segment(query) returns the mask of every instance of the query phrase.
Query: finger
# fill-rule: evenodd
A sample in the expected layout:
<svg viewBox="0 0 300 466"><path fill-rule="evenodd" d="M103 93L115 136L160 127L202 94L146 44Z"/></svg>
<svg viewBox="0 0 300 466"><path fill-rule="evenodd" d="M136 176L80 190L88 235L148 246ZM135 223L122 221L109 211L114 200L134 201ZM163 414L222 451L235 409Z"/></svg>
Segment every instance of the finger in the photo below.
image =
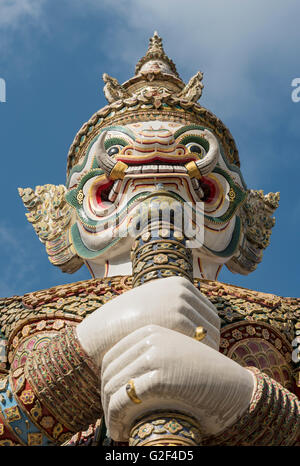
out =
<svg viewBox="0 0 300 466"><path fill-rule="evenodd" d="M212 304L210 300L200 291L197 287L187 280L186 279L187 282L186 287L191 291L199 298L201 302L206 304L207 307L211 310L213 314L218 315L216 307Z"/></svg>
<svg viewBox="0 0 300 466"><path fill-rule="evenodd" d="M187 305L178 312L188 320L191 330L191 334L185 333L189 336L193 336L193 334L195 327L201 326L205 327L208 332L216 337L219 335L220 324L216 325L206 318L206 315L199 313L193 306Z"/></svg>
<svg viewBox="0 0 300 466"><path fill-rule="evenodd" d="M189 291L186 291L183 296L185 302L195 311L195 315L197 314L203 318L213 326L219 330L220 328L220 319L218 315L208 307L206 303L201 300L194 294ZM186 306L183 306L183 311L185 310Z"/></svg>
<svg viewBox="0 0 300 466"><path fill-rule="evenodd" d="M161 334L167 330L157 325L152 324L140 328L134 331L125 337L111 348L105 355L103 359L102 368L103 373L111 362L119 357L120 354L124 353L128 350L133 346L148 337L148 338L152 335L157 334ZM168 332L172 332L169 329Z"/></svg>
<svg viewBox="0 0 300 466"><path fill-rule="evenodd" d="M105 413L107 413L111 396L115 393L122 387L126 390L126 386L130 380L134 379L135 390L136 388L136 380L146 375L148 376L147 380L148 380L147 390L151 390L151 379L159 369L158 364L154 357L151 357L151 351L153 354L153 349L148 347L149 348L136 359L134 350L128 350L126 357L121 356L112 362L103 374L104 381L102 385L101 396L102 405ZM127 399L127 403L134 403L126 392ZM140 390L136 394L139 399L138 393L141 394Z"/></svg>
<svg viewBox="0 0 300 466"><path fill-rule="evenodd" d="M142 399L142 403L136 404L130 400L126 391L126 385L121 385L118 390L108 395L109 401L106 405L105 414L105 420L112 438L117 441L128 441L131 427L134 421L149 411L153 410L153 405L161 406L161 399L156 400L155 394L148 393L149 380L153 375L153 373L148 373L134 379L134 383L137 394ZM174 401L169 399L169 403Z"/></svg>
<svg viewBox="0 0 300 466"><path fill-rule="evenodd" d="M112 349L108 352L103 361L101 380L102 385L104 386L116 375L121 375L124 371L128 370L128 368L132 362L136 362L138 368L138 363L142 361L146 353L150 350L151 346L149 339L146 337L132 345L124 352L119 353L121 345L118 344L113 348L118 351L114 351L113 359L111 356ZM119 345L119 351L116 347ZM129 380L125 380L124 383L128 381Z"/></svg>

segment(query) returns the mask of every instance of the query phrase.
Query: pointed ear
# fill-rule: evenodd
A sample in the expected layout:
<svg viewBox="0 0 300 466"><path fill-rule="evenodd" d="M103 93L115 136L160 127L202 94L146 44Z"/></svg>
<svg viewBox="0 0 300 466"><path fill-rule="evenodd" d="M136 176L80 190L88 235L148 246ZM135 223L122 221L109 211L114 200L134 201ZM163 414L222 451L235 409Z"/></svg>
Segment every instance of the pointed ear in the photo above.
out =
<svg viewBox="0 0 300 466"><path fill-rule="evenodd" d="M40 240L45 246L49 261L54 265L60 267L63 272L73 273L79 269L83 264L82 259L77 256L72 247L70 240L69 230L74 222L72 207L66 202L65 195L67 191L66 187L62 185L57 186L48 184L43 186L37 186L34 191L30 188L18 188L19 193L23 202L29 213L26 213L26 217L32 225Z"/></svg>
<svg viewBox="0 0 300 466"><path fill-rule="evenodd" d="M264 195L263 191L248 190L246 201L241 207L239 213L242 226L242 232L238 249L236 253L226 265L230 271L246 275L255 270L262 259L264 249L269 245L272 229L275 224L275 219L273 215L279 204L280 192Z"/></svg>

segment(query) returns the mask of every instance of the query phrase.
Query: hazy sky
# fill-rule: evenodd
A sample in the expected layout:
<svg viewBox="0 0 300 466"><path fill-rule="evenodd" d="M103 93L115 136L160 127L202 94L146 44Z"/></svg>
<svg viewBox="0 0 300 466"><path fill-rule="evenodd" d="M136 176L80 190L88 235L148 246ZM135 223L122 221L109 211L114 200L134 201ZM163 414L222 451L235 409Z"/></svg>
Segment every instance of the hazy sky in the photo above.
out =
<svg viewBox="0 0 300 466"><path fill-rule="evenodd" d="M7 101L0 104L0 149L2 162L0 236L0 296L10 296L88 278L90 273L83 268L74 275L64 274L49 263L44 249L25 217L25 210L18 195L17 187L64 183L67 153L77 131L92 114L106 104L101 77L104 71L123 82L133 75L135 64L145 54L149 38L156 29L163 38L165 51L176 64L179 73L185 82L200 69L204 74L204 88L201 103L222 119L233 135L239 150L243 174L249 188L282 193L270 244L258 269L247 277L233 275L225 267L219 277L221 281L286 296L300 296L299 254L300 204L299 190L300 104L292 101L292 80L300 76L300 56L299 0L242 0L179 1L175 0L30 0L0 0L0 77L6 81Z"/></svg>

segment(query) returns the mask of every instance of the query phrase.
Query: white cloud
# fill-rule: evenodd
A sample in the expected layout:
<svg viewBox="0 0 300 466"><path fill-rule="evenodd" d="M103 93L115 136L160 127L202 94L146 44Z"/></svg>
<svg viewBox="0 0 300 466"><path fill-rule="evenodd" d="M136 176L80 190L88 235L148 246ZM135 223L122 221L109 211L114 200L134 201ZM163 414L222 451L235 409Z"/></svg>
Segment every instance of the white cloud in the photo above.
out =
<svg viewBox="0 0 300 466"><path fill-rule="evenodd" d="M16 28L22 20L25 21L29 19L37 20L41 14L42 7L46 0L0 0L0 28Z"/></svg>

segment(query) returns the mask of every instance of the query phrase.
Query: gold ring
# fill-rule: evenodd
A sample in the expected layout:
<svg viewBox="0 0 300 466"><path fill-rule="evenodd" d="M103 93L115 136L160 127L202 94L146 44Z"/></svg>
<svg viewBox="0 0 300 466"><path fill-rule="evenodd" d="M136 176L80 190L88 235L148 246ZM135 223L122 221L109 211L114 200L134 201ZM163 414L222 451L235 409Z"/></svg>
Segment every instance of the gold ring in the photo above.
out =
<svg viewBox="0 0 300 466"><path fill-rule="evenodd" d="M205 338L207 334L207 330L204 327L200 326L196 328L194 337L196 340L200 342L201 341Z"/></svg>
<svg viewBox="0 0 300 466"><path fill-rule="evenodd" d="M133 402L137 404L141 403L142 402L138 396L137 396L134 384L134 382L131 378L127 384L126 386L126 390L127 394L131 400Z"/></svg>

